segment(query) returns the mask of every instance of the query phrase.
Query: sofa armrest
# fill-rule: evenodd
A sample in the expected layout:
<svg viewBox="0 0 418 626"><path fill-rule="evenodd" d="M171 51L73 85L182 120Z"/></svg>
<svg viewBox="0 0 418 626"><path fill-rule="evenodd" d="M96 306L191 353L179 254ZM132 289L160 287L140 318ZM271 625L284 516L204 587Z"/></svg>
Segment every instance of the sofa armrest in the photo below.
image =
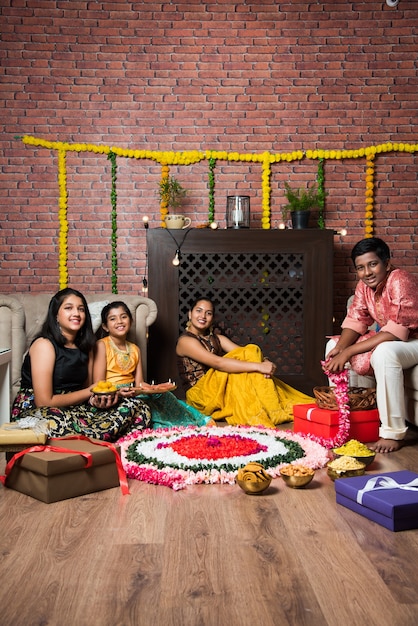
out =
<svg viewBox="0 0 418 626"><path fill-rule="evenodd" d="M13 400L20 386L21 368L24 354L26 350L25 319L25 313L22 305L16 297L0 294L0 336L1 348L7 348L12 350L11 369L11 398Z"/></svg>

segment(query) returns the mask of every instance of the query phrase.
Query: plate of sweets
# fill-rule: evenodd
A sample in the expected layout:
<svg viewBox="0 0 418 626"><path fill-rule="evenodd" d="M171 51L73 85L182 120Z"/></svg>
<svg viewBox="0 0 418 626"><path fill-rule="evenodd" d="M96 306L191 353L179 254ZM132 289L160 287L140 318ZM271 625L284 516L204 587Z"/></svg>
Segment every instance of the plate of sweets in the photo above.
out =
<svg viewBox="0 0 418 626"><path fill-rule="evenodd" d="M346 456L341 456L327 463L327 472L329 477L333 480L344 478L359 476L364 475L366 466L365 464L352 457Z"/></svg>
<svg viewBox="0 0 418 626"><path fill-rule="evenodd" d="M149 384L145 382L140 384L138 387L134 387L133 390L139 395L145 395L160 394L175 390L178 386L170 380L163 383L154 384L156 383Z"/></svg>
<svg viewBox="0 0 418 626"><path fill-rule="evenodd" d="M354 439L351 439L341 446L332 450L335 456L338 458L346 456L353 458L362 463L368 466L375 460L376 452L370 449L364 444Z"/></svg>

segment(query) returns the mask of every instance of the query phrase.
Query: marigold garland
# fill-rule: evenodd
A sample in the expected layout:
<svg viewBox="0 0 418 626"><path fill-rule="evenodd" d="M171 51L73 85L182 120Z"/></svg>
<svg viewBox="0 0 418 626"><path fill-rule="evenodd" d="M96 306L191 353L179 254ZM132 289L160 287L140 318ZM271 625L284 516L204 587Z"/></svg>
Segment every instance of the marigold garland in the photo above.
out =
<svg viewBox="0 0 418 626"><path fill-rule="evenodd" d="M58 175L59 197L59 209L58 213L59 227L59 288L64 290L68 285L68 232L69 226L67 217L68 203L67 181L66 162L66 151L61 149L58 152Z"/></svg>
<svg viewBox="0 0 418 626"><path fill-rule="evenodd" d="M369 238L373 236L373 218L374 196L374 154L368 154L366 158L366 184L365 201L366 205L365 216L365 238Z"/></svg>
<svg viewBox="0 0 418 626"><path fill-rule="evenodd" d="M166 228L165 218L168 213L168 203L166 197L161 197L160 206L161 223L160 226ZM161 170L161 182L163 182L169 178L170 170L169 166L167 164L163 164Z"/></svg>
<svg viewBox="0 0 418 626"><path fill-rule="evenodd" d="M262 216L261 220L263 229L270 229L271 223L270 199L271 189L270 183L271 175L271 164L270 155L267 153L265 153L263 161L262 170Z"/></svg>
<svg viewBox="0 0 418 626"><path fill-rule="evenodd" d="M356 150L299 150L286 153L273 154L268 152L257 154L209 150L204 152L196 150L179 152L167 151L138 150L82 143L72 143L39 139L33 136L24 135L21 139L25 144L58 151L59 211L59 284L66 286L68 282L67 258L68 240L66 169L66 152L91 152L97 154L113 155L129 158L152 160L162 165L162 177L169 176L169 165L189 165L197 163L205 159L209 160L209 204L208 209L209 223L214 222L214 189L215 185L214 170L216 161L221 160L235 162L262 163L262 174L261 178L262 188L262 228L269 229L271 218L271 167L273 163L299 161L305 158L319 160L317 176L318 189L323 191L323 200L318 221L319 228L325 228L324 205L326 195L324 181L324 160L333 160L366 158L366 192L365 237L373 237L374 181L375 156L382 153L398 152L415 153L418 149L418 144L393 143L389 142ZM112 288L116 288L115 280L117 259L116 254L116 231L113 231L113 224L116 224L116 193L112 201ZM169 210L162 202L160 206L161 226L166 227L164 219Z"/></svg>

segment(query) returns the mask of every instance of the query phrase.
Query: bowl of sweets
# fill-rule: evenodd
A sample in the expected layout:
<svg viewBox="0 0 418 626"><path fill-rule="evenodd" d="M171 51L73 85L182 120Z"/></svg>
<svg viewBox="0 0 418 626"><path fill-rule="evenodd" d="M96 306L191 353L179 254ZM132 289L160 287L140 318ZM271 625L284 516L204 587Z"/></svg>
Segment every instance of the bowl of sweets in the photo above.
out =
<svg viewBox="0 0 418 626"><path fill-rule="evenodd" d="M353 457L345 456L341 456L327 463L327 469L328 475L332 480L363 475L366 467L365 463L359 461Z"/></svg>
<svg viewBox="0 0 418 626"><path fill-rule="evenodd" d="M272 478L265 470L262 464L255 462L250 462L244 467L239 469L237 474L236 481L243 491L248 495L258 495L265 491L270 485Z"/></svg>
<svg viewBox="0 0 418 626"><path fill-rule="evenodd" d="M362 463L368 466L373 462L376 456L376 452L370 449L364 444L354 439L348 441L343 445L338 448L334 448L332 451L336 457L336 458L340 458L346 456L353 458Z"/></svg>
<svg viewBox="0 0 418 626"><path fill-rule="evenodd" d="M96 384L90 389L91 393L97 396L110 396L114 398L117 392L117 387L112 383L108 381L100 381Z"/></svg>
<svg viewBox="0 0 418 626"><path fill-rule="evenodd" d="M309 484L312 480L315 474L314 470L303 465L297 464L294 465L290 464L285 466L280 469L280 475L286 484L288 486L292 488L302 488Z"/></svg>

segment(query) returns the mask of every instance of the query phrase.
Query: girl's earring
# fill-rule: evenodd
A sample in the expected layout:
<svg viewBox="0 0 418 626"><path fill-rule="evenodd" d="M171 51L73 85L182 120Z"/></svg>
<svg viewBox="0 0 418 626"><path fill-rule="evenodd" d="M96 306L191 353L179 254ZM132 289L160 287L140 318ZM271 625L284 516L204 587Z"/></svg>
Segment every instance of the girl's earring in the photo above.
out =
<svg viewBox="0 0 418 626"><path fill-rule="evenodd" d="M191 326L191 322L190 318L189 318L186 324L186 331L189 331Z"/></svg>

